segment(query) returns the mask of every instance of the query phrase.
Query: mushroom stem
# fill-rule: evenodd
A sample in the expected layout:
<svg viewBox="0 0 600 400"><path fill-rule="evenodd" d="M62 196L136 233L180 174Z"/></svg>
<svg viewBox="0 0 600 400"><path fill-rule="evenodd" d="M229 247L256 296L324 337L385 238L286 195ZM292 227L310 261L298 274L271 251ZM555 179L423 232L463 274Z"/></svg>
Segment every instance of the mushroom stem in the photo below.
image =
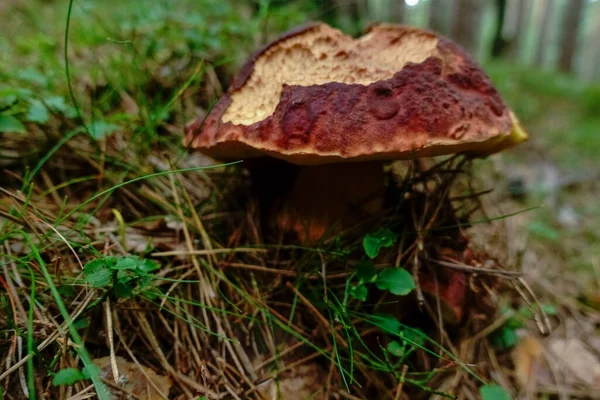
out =
<svg viewBox="0 0 600 400"><path fill-rule="evenodd" d="M382 162L364 162L362 163L341 163L299 167L294 183L282 211L277 214L276 223L279 229L288 232L294 232L302 243L313 243L321 239L325 234L338 231L360 221L366 217L375 214L383 208L384 200L384 174Z"/></svg>

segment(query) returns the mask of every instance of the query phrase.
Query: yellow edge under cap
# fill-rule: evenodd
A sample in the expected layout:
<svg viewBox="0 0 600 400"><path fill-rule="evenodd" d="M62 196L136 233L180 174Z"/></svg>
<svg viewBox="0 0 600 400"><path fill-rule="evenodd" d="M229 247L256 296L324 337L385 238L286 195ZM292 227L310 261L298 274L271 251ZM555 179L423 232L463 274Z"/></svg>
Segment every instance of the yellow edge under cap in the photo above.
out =
<svg viewBox="0 0 600 400"><path fill-rule="evenodd" d="M473 152L476 154L482 156L488 156L499 152L503 150L517 145L527 140L528 136L514 113L510 112L510 116L512 123L512 128L510 133L506 136L494 137L480 143Z"/></svg>

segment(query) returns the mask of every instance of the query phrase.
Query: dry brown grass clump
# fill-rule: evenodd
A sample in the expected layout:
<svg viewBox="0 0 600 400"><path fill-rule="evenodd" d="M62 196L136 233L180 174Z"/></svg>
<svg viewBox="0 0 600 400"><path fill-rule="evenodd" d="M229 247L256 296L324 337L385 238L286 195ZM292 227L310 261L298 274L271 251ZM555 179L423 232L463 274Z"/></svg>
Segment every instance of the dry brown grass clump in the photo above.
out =
<svg viewBox="0 0 600 400"><path fill-rule="evenodd" d="M501 367L485 337L504 321L495 319L498 302L508 283L519 283L518 273L504 270L497 262L469 243L468 225L480 211L479 194L469 186L470 161L457 156L436 163L397 164L389 171L385 210L308 248L281 236L260 214L261 206L248 188L251 180L240 165L203 170L165 172L210 163L196 154L175 157L178 148L167 146L144 157L132 153L124 133L115 133L100 144L100 157L89 157L95 151L85 137L73 139L53 153L30 180L29 192L18 191L28 177L16 164L3 177L3 194L0 200L3 274L2 357L6 366L0 380L10 398L23 398L28 385L25 375L28 360L34 360L35 390L55 398L83 398L94 391L88 380L78 381L69 386L52 386L52 376L61 369L82 367L80 347L67 330L51 286L55 287L92 360L114 357L114 363L102 363L101 380L118 396L169 398L277 398L297 398L288 393L314 394L315 398L429 398L432 394L476 396L480 385L494 376L493 371ZM362 243L365 236L384 227L395 234L393 246L382 249L373 262L376 272L391 266L406 268L417 284L417 290L401 297L367 282L364 302L347 293L360 282L355 273L358 264L367 262ZM90 261L112 259L153 259L160 267L149 276L134 276L125 292L118 286L122 276L101 287L83 270ZM138 365L143 376L154 371L169 381L146 392L135 392L123 382L138 378L124 376L134 367L126 362ZM34 351L28 359L28 344Z"/></svg>

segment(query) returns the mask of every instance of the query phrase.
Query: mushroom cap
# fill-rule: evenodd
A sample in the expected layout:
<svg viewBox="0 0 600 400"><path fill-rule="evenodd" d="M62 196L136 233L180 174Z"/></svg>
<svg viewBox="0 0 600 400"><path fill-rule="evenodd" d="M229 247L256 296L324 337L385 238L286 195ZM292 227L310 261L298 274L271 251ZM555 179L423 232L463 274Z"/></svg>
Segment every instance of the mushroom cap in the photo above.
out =
<svg viewBox="0 0 600 400"><path fill-rule="evenodd" d="M407 159L465 152L477 155L487 155L524 141L527 137L513 113L506 105L486 74L462 48L448 39L429 31L405 26L384 24L372 26L362 37L354 39L322 23L312 23L287 32L253 54L241 70L226 94L219 100L206 118L196 120L187 127L185 143L216 159L229 160L268 155L296 164L311 165L345 161L390 160Z"/></svg>

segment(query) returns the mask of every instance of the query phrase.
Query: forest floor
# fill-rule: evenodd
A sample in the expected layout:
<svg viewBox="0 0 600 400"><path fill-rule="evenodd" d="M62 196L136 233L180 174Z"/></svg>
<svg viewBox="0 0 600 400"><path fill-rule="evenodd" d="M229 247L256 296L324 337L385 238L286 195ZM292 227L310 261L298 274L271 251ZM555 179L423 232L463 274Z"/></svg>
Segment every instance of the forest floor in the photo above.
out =
<svg viewBox="0 0 600 400"><path fill-rule="evenodd" d="M565 76L494 61L483 65L531 136L528 144L471 164L469 178L477 191L486 191L467 231L474 245L520 279L501 279L489 285L495 311L480 324L475 316L463 327L440 328L429 314L386 308L390 304L412 305L410 297L363 308L361 300L379 293L348 267L364 261L363 237L391 243L399 237L373 222L312 248L262 241L242 165L214 166L210 160L181 146L184 124L207 111L251 51L273 35L305 21L311 10L295 4L269 9L232 6L230 2L195 1L159 2L144 10L136 0L122 0L110 7L96 2L75 2L67 25L67 6L50 1L31 0L0 8L4 35L0 42L0 302L0 398L87 398L94 388L133 398L258 398L303 398L366 398L370 392L389 390L385 398L453 397L499 399L507 393L514 398L600 398L600 176L600 88ZM371 263L374 283L399 256L383 253ZM466 191L462 176L451 190ZM376 286L388 295L403 288Z"/></svg>

